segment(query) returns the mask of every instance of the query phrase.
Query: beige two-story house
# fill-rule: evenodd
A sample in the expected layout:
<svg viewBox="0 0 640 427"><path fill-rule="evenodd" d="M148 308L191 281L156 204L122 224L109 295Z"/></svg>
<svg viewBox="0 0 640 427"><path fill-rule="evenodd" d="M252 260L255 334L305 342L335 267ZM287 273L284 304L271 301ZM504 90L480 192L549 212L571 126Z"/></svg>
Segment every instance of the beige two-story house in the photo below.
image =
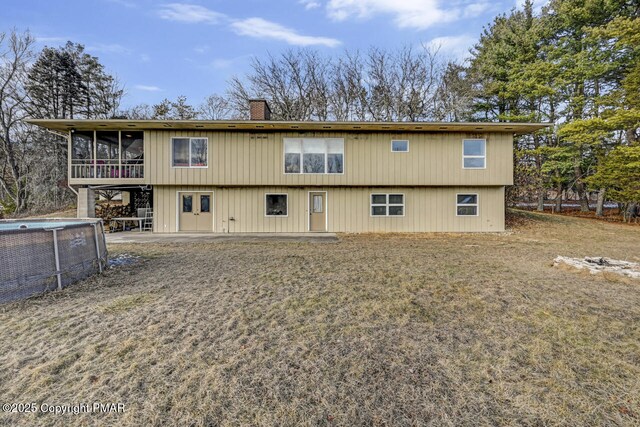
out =
<svg viewBox="0 0 640 427"><path fill-rule="evenodd" d="M34 120L30 122L67 136L69 147L68 177L79 198L79 216L92 216L93 190L103 187L130 193L131 204L153 206L153 231L159 233L192 232L487 232L504 230L505 186L513 184L513 134L535 132L547 125L531 123L342 122L270 121L267 103L252 100L252 120L238 121L150 120Z"/></svg>

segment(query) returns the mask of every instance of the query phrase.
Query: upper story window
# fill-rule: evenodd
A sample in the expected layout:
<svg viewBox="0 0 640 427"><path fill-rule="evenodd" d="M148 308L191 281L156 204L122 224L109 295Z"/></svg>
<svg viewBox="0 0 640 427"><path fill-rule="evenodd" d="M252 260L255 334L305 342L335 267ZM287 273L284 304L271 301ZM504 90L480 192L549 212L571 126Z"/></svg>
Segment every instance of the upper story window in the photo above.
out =
<svg viewBox="0 0 640 427"><path fill-rule="evenodd" d="M342 174L344 171L344 140L340 138L284 138L284 174Z"/></svg>
<svg viewBox="0 0 640 427"><path fill-rule="evenodd" d="M472 169L484 169L486 166L486 139L465 139L463 142L463 168Z"/></svg>
<svg viewBox="0 0 640 427"><path fill-rule="evenodd" d="M208 157L208 139L206 138L195 137L191 138L176 137L171 139L172 147L172 167L191 167L193 168L207 167Z"/></svg>
<svg viewBox="0 0 640 427"><path fill-rule="evenodd" d="M408 152L409 150L409 141L407 140L392 140L391 143L391 151L394 152Z"/></svg>

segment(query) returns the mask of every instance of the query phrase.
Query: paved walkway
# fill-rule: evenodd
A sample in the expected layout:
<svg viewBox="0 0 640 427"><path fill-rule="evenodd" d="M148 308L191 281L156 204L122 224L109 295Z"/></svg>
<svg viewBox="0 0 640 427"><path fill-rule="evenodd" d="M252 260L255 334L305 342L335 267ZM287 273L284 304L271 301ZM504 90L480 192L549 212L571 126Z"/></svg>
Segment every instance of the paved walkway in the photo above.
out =
<svg viewBox="0 0 640 427"><path fill-rule="evenodd" d="M160 233L130 231L126 232L106 233L106 242L110 244L151 243L186 243L209 242L222 242L226 241L235 242L251 242L262 241L267 242L280 241L326 243L337 242L338 239L335 233Z"/></svg>

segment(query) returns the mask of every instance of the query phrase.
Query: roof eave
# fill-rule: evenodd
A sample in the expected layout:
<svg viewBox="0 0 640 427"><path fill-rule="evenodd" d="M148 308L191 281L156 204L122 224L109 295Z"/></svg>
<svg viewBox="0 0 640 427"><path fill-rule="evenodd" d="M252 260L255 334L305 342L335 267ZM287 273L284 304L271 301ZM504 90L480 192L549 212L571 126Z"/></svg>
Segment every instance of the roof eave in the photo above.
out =
<svg viewBox="0 0 640 427"><path fill-rule="evenodd" d="M126 129L153 130L190 130L251 131L265 132L274 131L313 131L376 132L462 132L477 133L486 132L529 133L552 125L547 123L443 122L337 122L293 121L272 121L226 120L216 121L194 120L129 120L121 119L99 120L38 119L27 119L27 123L58 131L79 130L122 130Z"/></svg>

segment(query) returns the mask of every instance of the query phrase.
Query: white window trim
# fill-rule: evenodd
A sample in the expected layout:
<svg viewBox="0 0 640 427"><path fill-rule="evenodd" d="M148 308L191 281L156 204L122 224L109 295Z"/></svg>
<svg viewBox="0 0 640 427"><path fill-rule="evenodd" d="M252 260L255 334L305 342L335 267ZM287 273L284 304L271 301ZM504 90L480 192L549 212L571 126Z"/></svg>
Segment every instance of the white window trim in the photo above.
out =
<svg viewBox="0 0 640 427"><path fill-rule="evenodd" d="M390 193L370 193L369 204L369 213L370 217L375 218L384 218L389 217L393 218L398 217L405 217L406 213L406 197L405 193L394 192ZM389 206L403 206L403 215L389 215ZM389 195L402 195L403 199L403 203L401 204L394 203L392 204L389 203ZM373 206L386 206L386 215L373 215ZM386 202L383 204L376 203L375 205L373 202L373 197L378 195L384 195L386 198Z"/></svg>
<svg viewBox="0 0 640 427"><path fill-rule="evenodd" d="M462 169L487 169L487 142L486 138L466 138L462 140ZM464 144L465 140L480 140L484 141L484 155L480 156L481 155L464 155ZM470 158L480 158L484 159L484 167L465 167L465 159Z"/></svg>
<svg viewBox="0 0 640 427"><path fill-rule="evenodd" d="M174 137L171 137L171 144L170 148L171 152L171 167L174 169L207 169L209 164L209 144L208 137L183 137L178 136ZM176 139L189 139L189 166L174 166L174 151L173 146L174 148L173 141ZM191 152L191 146L192 148L191 139L203 139L206 141L207 153L206 166L191 166L191 159L192 161Z"/></svg>
<svg viewBox="0 0 640 427"><path fill-rule="evenodd" d="M284 175L332 175L330 176L339 175L344 175L346 167L346 163L345 142L344 138L283 138L282 149L283 154L282 159L282 170ZM301 152L299 153L300 157L300 172L297 173L293 172L286 172L286 151L285 146L286 144L285 139L318 139L322 140L331 139L342 139L343 143L343 167L341 173L332 173L326 172L328 169L328 154L337 154L335 153L328 153L326 150L326 144L324 153L325 157L325 173L308 173L304 172L304 168L302 148L302 143L301 146ZM314 154L312 153L306 153L309 154ZM320 153L314 153L317 154L322 154Z"/></svg>
<svg viewBox="0 0 640 427"><path fill-rule="evenodd" d="M456 193L455 206L455 213L457 217L478 217L480 214L480 204L479 195L480 194L476 193L464 192L466 193ZM459 215L458 212L458 207L464 207L467 206L475 206L476 208L476 214L474 215ZM476 203L466 203L468 204L462 203L458 204L458 196L461 195L475 195L476 197Z"/></svg>
<svg viewBox="0 0 640 427"><path fill-rule="evenodd" d="M390 148L392 153L405 153L410 151L410 144L409 140L391 140ZM393 150L393 143L395 142L406 142L407 144L407 150L405 151L399 151Z"/></svg>
<svg viewBox="0 0 640 427"><path fill-rule="evenodd" d="M288 193L265 193L264 196L264 216L270 218L285 218L289 216L289 214ZM282 195L286 196L286 208L287 214L285 215L268 215L267 212L267 196L269 196L270 195Z"/></svg>

